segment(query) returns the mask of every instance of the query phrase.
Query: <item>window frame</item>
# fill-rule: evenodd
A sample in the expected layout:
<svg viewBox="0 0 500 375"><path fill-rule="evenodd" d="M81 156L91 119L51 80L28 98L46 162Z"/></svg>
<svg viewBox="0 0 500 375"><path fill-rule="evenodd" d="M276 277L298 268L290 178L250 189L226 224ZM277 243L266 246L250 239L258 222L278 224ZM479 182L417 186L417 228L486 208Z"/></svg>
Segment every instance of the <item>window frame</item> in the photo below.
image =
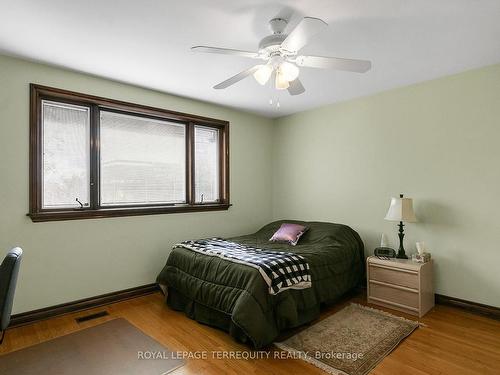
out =
<svg viewBox="0 0 500 375"><path fill-rule="evenodd" d="M28 215L33 222L97 218L207 211L226 210L231 206L229 198L229 122L221 120L116 100L90 95L30 83L30 135L29 210ZM100 124L100 110L185 124L186 135L186 203L180 204L152 204L117 206L100 206L100 154L99 128ZM42 173L43 169L42 106L43 100L89 107L90 111L90 200L89 207L48 209L42 207L42 196L43 186ZM195 162L194 129L196 125L219 129L219 202L195 203Z"/></svg>

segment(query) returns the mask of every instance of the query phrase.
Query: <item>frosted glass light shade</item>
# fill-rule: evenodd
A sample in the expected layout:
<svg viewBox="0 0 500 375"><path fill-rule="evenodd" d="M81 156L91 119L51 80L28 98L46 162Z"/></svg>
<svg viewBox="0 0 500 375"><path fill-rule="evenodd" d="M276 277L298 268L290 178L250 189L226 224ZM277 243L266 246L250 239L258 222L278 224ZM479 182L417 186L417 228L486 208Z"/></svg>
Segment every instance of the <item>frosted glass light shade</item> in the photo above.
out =
<svg viewBox="0 0 500 375"><path fill-rule="evenodd" d="M279 69L276 73L276 77L275 84L276 89L281 90L287 89L289 86L289 81L285 79L284 75L282 74L280 70Z"/></svg>
<svg viewBox="0 0 500 375"><path fill-rule="evenodd" d="M279 69L283 76L285 80L286 80L290 82L295 80L299 75L299 68L295 65L289 62L284 61L286 62L281 63L280 67Z"/></svg>
<svg viewBox="0 0 500 375"><path fill-rule="evenodd" d="M261 65L261 66L253 75L257 82L262 85L265 85L268 81L273 71L273 70L272 66L268 65Z"/></svg>
<svg viewBox="0 0 500 375"><path fill-rule="evenodd" d="M397 198L393 197L391 200L390 206L386 215L385 220L392 221L412 222L416 222L417 219L414 213L413 206L413 202L411 198Z"/></svg>

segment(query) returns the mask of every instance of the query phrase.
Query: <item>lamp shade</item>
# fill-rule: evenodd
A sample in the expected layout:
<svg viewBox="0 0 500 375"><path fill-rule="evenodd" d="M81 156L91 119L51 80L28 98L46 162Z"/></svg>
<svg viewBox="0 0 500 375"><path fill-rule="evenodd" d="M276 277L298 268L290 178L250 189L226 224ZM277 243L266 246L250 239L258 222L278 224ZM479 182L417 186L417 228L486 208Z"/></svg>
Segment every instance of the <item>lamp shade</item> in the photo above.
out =
<svg viewBox="0 0 500 375"><path fill-rule="evenodd" d="M282 63L281 64L279 68L279 69L285 80L289 81L289 82L293 81L298 77L299 73L299 68L295 65L286 61Z"/></svg>
<svg viewBox="0 0 500 375"><path fill-rule="evenodd" d="M412 222L416 222L417 219L414 213L413 206L413 202L411 198L405 198L401 197L397 198L393 197L391 200L390 206L386 215L385 220L393 221Z"/></svg>
<svg viewBox="0 0 500 375"><path fill-rule="evenodd" d="M262 85L265 85L269 79L273 71L273 67L269 65L261 65L259 69L253 74L257 82Z"/></svg>
<svg viewBox="0 0 500 375"><path fill-rule="evenodd" d="M276 89L280 90L287 89L289 86L289 81L286 80L283 74L279 69L276 72L275 85Z"/></svg>

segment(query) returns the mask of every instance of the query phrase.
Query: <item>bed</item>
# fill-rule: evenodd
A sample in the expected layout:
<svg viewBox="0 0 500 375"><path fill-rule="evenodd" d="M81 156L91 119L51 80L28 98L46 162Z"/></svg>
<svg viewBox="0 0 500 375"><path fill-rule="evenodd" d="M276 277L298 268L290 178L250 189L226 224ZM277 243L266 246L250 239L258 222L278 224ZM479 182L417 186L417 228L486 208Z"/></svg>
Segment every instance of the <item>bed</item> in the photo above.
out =
<svg viewBox="0 0 500 375"><path fill-rule="evenodd" d="M218 257L210 256L184 248L174 248L170 254L166 264L156 280L161 286L167 289L166 303L172 308L183 312L189 317L199 322L223 329L239 341L247 343L258 349L270 344L276 339L283 330L299 326L318 318L321 306L331 304L360 284L364 276L364 253L363 244L358 234L346 225L321 222L308 222L288 220L283 220L268 224L255 233L229 239L239 244L248 245L270 250L283 251L300 255L309 262L312 286L304 290L288 289L274 295L269 293L268 286L257 269ZM295 223L304 225L309 228L296 246L280 243L268 242L272 235L283 223Z"/></svg>

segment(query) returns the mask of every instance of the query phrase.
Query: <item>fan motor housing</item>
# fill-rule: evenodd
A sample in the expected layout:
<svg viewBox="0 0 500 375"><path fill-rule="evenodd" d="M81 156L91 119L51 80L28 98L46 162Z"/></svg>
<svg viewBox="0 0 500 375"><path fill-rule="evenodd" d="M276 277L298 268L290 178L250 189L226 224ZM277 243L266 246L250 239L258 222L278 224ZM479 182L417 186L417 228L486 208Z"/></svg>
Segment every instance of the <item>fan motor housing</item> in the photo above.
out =
<svg viewBox="0 0 500 375"><path fill-rule="evenodd" d="M278 51L281 44L286 38L288 36L285 34L273 34L263 38L259 44L259 51L262 52L271 52Z"/></svg>

